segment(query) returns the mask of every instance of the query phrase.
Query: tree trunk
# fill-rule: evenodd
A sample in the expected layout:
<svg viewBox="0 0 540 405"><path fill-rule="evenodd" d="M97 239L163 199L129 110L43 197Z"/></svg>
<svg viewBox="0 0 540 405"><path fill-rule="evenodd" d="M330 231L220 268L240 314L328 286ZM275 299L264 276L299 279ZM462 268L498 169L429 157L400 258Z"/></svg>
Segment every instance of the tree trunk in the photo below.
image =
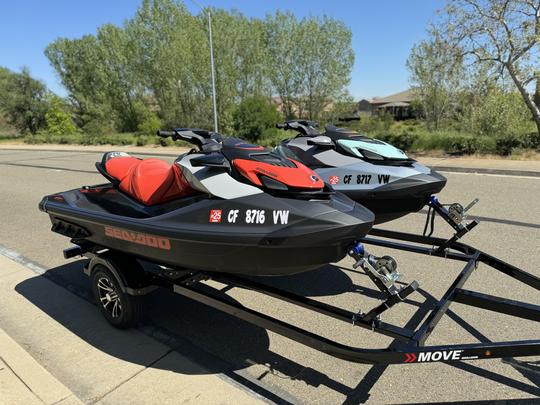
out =
<svg viewBox="0 0 540 405"><path fill-rule="evenodd" d="M506 67L511 77L519 91L525 103L529 109L532 115L534 120L537 127L537 136L540 141L540 109L531 96L527 91L523 83L518 76L512 65L506 63ZM537 91L538 89L538 81L537 83Z"/></svg>
<svg viewBox="0 0 540 405"><path fill-rule="evenodd" d="M534 101L537 107L540 108L540 73L539 71L536 75L536 84L534 97Z"/></svg>

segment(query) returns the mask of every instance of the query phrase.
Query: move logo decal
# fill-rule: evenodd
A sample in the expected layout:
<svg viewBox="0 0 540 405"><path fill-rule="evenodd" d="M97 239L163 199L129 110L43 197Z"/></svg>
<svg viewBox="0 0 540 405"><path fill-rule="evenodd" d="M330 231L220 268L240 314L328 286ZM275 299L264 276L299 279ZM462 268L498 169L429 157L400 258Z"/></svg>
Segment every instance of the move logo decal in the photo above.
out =
<svg viewBox="0 0 540 405"><path fill-rule="evenodd" d="M405 353L404 363L425 362L433 362L455 360L459 360L462 358L462 354L464 350L446 350L442 351L423 352L417 353Z"/></svg>
<svg viewBox="0 0 540 405"><path fill-rule="evenodd" d="M220 223L222 218L222 210L214 209L213 208L210 212L209 221L211 223Z"/></svg>
<svg viewBox="0 0 540 405"><path fill-rule="evenodd" d="M339 176L336 176L334 175L329 177L329 182L331 185L335 185L339 183Z"/></svg>
<svg viewBox="0 0 540 405"><path fill-rule="evenodd" d="M137 244L165 250L171 250L171 245L170 240L166 238L154 235L136 232L109 226L105 226L104 231L105 231L105 235L114 238Z"/></svg>

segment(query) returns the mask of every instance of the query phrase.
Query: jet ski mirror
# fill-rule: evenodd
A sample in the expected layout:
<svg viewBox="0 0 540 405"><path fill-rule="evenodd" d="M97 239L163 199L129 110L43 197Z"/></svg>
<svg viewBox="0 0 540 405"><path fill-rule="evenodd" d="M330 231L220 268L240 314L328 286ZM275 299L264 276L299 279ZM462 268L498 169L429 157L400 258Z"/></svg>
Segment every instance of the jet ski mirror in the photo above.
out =
<svg viewBox="0 0 540 405"><path fill-rule="evenodd" d="M209 154L193 158L190 161L191 165L195 167L200 167L202 166L211 167L230 168L229 162L225 158L222 154L218 153L211 153Z"/></svg>
<svg viewBox="0 0 540 405"><path fill-rule="evenodd" d="M317 136L307 140L307 144L324 148L334 148L335 146L334 142L328 137L326 136Z"/></svg>

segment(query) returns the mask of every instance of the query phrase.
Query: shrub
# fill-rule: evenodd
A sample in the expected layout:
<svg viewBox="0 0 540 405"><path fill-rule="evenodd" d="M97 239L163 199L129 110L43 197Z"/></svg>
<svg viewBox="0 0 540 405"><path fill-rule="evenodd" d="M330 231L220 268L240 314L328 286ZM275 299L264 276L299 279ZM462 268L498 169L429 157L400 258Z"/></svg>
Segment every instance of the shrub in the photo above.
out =
<svg viewBox="0 0 540 405"><path fill-rule="evenodd" d="M46 127L45 132L51 135L68 135L78 133L78 129L72 119L70 114L60 98L56 96L51 96L50 105L48 110L45 114Z"/></svg>
<svg viewBox="0 0 540 405"><path fill-rule="evenodd" d="M269 100L261 97L252 97L242 101L238 107L233 113L233 126L237 136L256 142L265 134L267 130L273 128L276 124L282 120L282 116L270 102Z"/></svg>
<svg viewBox="0 0 540 405"><path fill-rule="evenodd" d="M160 137L159 140L159 144L164 147L169 146L174 146L175 144L175 142L170 138L164 138Z"/></svg>
<svg viewBox="0 0 540 405"><path fill-rule="evenodd" d="M376 138L388 143L404 151L410 150L412 146L416 139L416 135L412 133L406 132L401 133L395 133L397 134L392 133L380 134L376 136Z"/></svg>

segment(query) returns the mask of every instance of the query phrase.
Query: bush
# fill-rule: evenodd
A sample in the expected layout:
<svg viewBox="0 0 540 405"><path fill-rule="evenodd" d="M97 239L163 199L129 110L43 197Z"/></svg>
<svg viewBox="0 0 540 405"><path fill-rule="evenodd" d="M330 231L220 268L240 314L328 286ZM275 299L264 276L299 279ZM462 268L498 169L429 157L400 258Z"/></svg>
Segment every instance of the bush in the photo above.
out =
<svg viewBox="0 0 540 405"><path fill-rule="evenodd" d="M270 102L269 100L261 97L253 97L243 100L233 114L233 126L237 136L256 142L265 134L268 135L267 130L275 127L275 124L282 120L282 116Z"/></svg>
<svg viewBox="0 0 540 405"><path fill-rule="evenodd" d="M155 112L150 111L143 103L137 102L134 107L136 112L137 117L139 117L139 122L137 126L137 131L144 135L154 135L160 128L161 130L162 123L160 119Z"/></svg>
<svg viewBox="0 0 540 405"><path fill-rule="evenodd" d="M521 135L509 134L499 136L494 138L495 146L494 150L498 154L505 156L512 154L516 150L521 150L540 149L540 141L539 137L537 133L532 133L530 134L525 134Z"/></svg>
<svg viewBox="0 0 540 405"><path fill-rule="evenodd" d="M49 108L45 115L46 127L45 132L51 135L58 135L56 136L75 134L79 132L79 131L72 119L67 107L58 96L52 96L50 102Z"/></svg>
<svg viewBox="0 0 540 405"><path fill-rule="evenodd" d="M410 150L415 141L417 136L415 134L407 132L401 133L389 133L377 135L376 138L380 140L388 143L404 151Z"/></svg>

